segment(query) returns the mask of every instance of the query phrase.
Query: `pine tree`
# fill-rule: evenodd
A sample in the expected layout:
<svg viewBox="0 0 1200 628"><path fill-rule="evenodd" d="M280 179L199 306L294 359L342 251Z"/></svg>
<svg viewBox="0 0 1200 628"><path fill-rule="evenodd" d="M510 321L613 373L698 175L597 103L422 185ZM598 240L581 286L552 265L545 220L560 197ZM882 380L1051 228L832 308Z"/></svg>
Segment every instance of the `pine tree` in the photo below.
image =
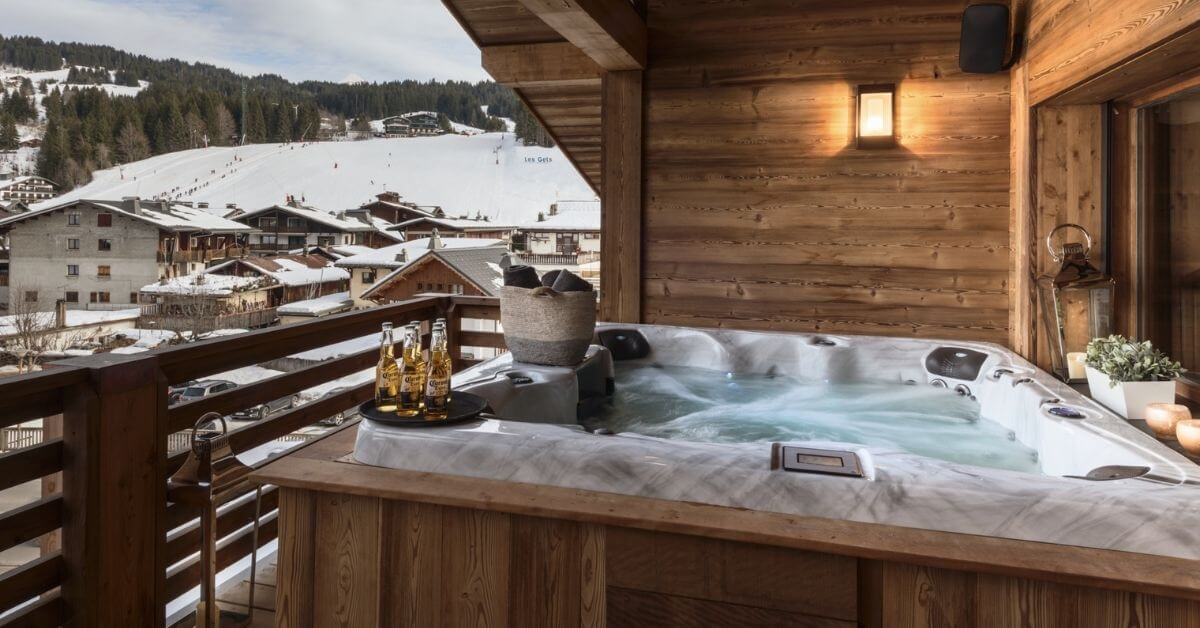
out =
<svg viewBox="0 0 1200 628"><path fill-rule="evenodd" d="M171 152L185 149L189 147L188 130L177 100L170 97L162 114L163 131L165 135L164 145L165 149L163 152Z"/></svg>
<svg viewBox="0 0 1200 628"><path fill-rule="evenodd" d="M267 139L267 126L259 99L252 99L248 101L248 108L245 117L245 128L244 132L248 143L264 143Z"/></svg>
<svg viewBox="0 0 1200 628"><path fill-rule="evenodd" d="M271 141L276 142L287 142L293 139L292 133L293 133L294 122L292 105L285 102L278 105L273 116L274 120L274 127L272 130Z"/></svg>
<svg viewBox="0 0 1200 628"><path fill-rule="evenodd" d="M38 155L38 171L40 175L63 185L68 185L65 168L70 151L66 130L62 128L57 117L49 119L41 148Z"/></svg>
<svg viewBox="0 0 1200 628"><path fill-rule="evenodd" d="M6 113L0 116L0 150L14 150L18 149L20 140L14 119Z"/></svg>

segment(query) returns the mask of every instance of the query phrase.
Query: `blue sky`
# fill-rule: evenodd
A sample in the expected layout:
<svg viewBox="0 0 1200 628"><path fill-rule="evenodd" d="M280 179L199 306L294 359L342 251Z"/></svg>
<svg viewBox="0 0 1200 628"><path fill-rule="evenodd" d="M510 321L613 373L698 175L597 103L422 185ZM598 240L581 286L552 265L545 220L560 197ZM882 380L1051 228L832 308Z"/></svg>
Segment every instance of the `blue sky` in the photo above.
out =
<svg viewBox="0 0 1200 628"><path fill-rule="evenodd" d="M293 80L342 80L354 74L370 81L431 78L470 80L486 79L479 62L479 52L439 0L0 0L0 33L7 35L32 35L52 40L104 44L158 58L174 57L190 61L202 61L250 74L272 72Z"/></svg>

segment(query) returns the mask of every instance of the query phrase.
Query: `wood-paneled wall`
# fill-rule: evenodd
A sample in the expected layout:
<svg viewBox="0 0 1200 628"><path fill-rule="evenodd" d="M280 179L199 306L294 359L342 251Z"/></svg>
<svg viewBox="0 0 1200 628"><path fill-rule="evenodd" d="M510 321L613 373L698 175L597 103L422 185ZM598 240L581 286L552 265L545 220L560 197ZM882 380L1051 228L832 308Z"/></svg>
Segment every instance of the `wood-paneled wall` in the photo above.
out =
<svg viewBox="0 0 1200 628"><path fill-rule="evenodd" d="M1104 240L1105 236L1104 195L1105 179L1104 140L1105 108L1101 105L1076 105L1072 106L1043 106L1036 109L1034 153L1036 157L1034 168L1034 240L1028 249L1014 251L1014 255L1024 255L1029 258L1035 275L1054 274L1060 266L1050 256L1045 241L1048 234L1060 224L1077 224L1087 229L1093 239L1092 261L1099 268L1105 268ZM1050 368L1049 341L1040 318L1042 304L1035 299L1037 318L1036 362L1044 368ZM1054 241L1084 241L1079 231L1071 230L1060 234Z"/></svg>
<svg viewBox="0 0 1200 628"><path fill-rule="evenodd" d="M1009 76L963 75L956 66L962 0L924 0L903 3L754 0L723 4L694 0L660 0L649 5L650 53L646 82L643 320L654 323L959 338L1007 342L1009 309ZM896 82L898 148L860 151L854 147L854 85Z"/></svg>

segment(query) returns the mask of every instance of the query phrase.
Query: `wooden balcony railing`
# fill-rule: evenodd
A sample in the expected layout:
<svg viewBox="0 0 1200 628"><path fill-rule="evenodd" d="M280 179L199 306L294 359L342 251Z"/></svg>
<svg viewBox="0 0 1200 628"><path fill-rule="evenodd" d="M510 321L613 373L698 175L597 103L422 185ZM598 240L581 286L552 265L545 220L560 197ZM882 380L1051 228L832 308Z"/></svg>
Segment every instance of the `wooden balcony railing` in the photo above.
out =
<svg viewBox="0 0 1200 628"><path fill-rule="evenodd" d="M235 247L204 249L180 250L167 252L159 251L157 255L157 262L162 263L210 262L220 260L236 258L244 256L249 250L245 247Z"/></svg>
<svg viewBox="0 0 1200 628"><path fill-rule="evenodd" d="M157 304L141 305L140 326L147 328L174 331L185 331L199 327L205 329L256 329L274 324L278 319L276 308L268 308L208 316L161 314Z"/></svg>
<svg viewBox="0 0 1200 628"><path fill-rule="evenodd" d="M600 260L599 252L562 253L548 254L537 254L524 252L518 254L522 260L531 265L579 265Z"/></svg>
<svg viewBox="0 0 1200 628"><path fill-rule="evenodd" d="M199 581L197 512L166 500L165 481L185 459L172 435L186 429L207 411L228 414L371 368L377 360L377 349L367 349L181 405L167 407L168 386L378 332L381 323L446 318L452 352L459 368L467 363L459 357L462 346L504 348L501 333L462 330L462 319L498 319L498 301L492 298L435 295L372 309L133 355L104 354L55 362L42 372L0 380L0 429L42 418L46 426L40 443L0 455L0 491L42 478L42 498L0 514L0 552L41 537L43 555L0 576L0 627L72 624L136 626L164 626L166 604L193 589ZM243 453L349 409L373 396L373 381L345 388L230 433L234 453ZM255 508L250 485L218 512L218 569L228 568L251 552ZM269 486L262 497L258 547L276 538L277 491Z"/></svg>

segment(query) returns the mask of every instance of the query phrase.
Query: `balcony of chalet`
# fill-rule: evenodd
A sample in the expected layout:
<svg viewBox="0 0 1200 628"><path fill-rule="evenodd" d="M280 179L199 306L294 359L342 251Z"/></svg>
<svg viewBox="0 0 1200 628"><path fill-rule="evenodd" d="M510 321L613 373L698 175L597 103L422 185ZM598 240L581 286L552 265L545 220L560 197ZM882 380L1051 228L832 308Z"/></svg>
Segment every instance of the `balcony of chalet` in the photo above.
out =
<svg viewBox="0 0 1200 628"><path fill-rule="evenodd" d="M1062 222L1083 226L1092 234L1092 259L1116 280L1112 327L1125 335L1149 338L1200 371L1196 302L1197 194L1190 168L1200 148L1194 93L1200 86L1200 2L1031 0L1009 2L1000 59L985 73L961 70L960 53L986 34L962 35L967 0L737 0L442 0L480 50L484 69L519 95L603 201L599 320L608 322L812 334L813 346L859 335L967 343L1011 351L1033 369L1005 391L1046 375L1053 341L1038 321L1037 276L1059 268L1045 240ZM1196 626L1200 621L1200 564L1193 549L1174 555L1028 537L1095 533L1083 518L1054 519L1066 501L1106 521L1109 503L1076 497L1052 504L1020 484L1039 523L1009 536L908 526L904 505L922 497L907 485L874 502L848 489L837 505L871 510L878 522L784 513L487 477L365 465L349 459L364 422L321 426L374 396L369 382L341 388L231 432L232 449L256 468L217 515L219 597L232 607L246 603L248 555L260 549L256 625L303 626ZM167 498L166 483L185 458L179 436L209 411L225 415L362 372L376 364L377 349L368 348L181 405L168 404L170 386L376 334L381 324L446 319L456 370L475 364L464 348L505 348L505 338L474 323L500 320L496 298L429 294L393 304L132 355L102 355L53 361L41 372L0 379L0 429L42 420L38 436L8 430L0 464L0 495L23 489L25 498L0 504L0 551L14 557L0 576L0 626L162 626L190 621L200 574L198 513ZM1148 526L1161 516L1195 517L1196 503L1170 502L1170 496L1196 487L1137 481L1156 508L1129 515ZM888 94L892 123L862 118L863 94ZM688 481L726 497L747 487L714 483L720 470L694 459L708 474ZM1013 522L988 520L953 498L946 513L998 529ZM1176 384L1180 403L1200 402L1200 384L1186 375ZM602 482L613 468L567 468ZM1135 527L1112 543L1148 542ZM492 424L479 438L513 436ZM986 484L987 476L962 472L960 481ZM765 461L745 473L779 470Z"/></svg>

